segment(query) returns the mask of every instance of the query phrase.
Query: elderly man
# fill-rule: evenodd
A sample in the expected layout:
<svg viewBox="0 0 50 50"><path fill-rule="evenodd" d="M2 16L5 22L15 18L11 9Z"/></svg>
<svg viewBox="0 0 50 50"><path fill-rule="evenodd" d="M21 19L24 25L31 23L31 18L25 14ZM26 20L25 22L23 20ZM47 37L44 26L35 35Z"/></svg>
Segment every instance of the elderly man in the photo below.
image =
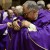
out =
<svg viewBox="0 0 50 50"><path fill-rule="evenodd" d="M18 28L16 28L18 24L17 24L17 22L20 23L20 21L22 21L23 20L23 6L20 5L19 6L16 6L16 8L15 10L14 13L17 18L16 19L17 19L17 22L15 21L13 22L14 30L15 28L18 30ZM16 25L17 24L17 25ZM20 24L19 24L20 25Z"/></svg>
<svg viewBox="0 0 50 50"><path fill-rule="evenodd" d="M17 43L18 43L18 40L20 45L20 38L19 37L20 37L20 27L21 27L21 23L20 22L23 20L23 17L21 15L23 11L23 7L22 6L16 6L16 8L14 12L17 18L16 18L16 20L13 21L12 23L13 24L13 30L12 30L12 39L11 39L11 44L10 45L12 46L9 48L9 50L16 50L17 49L18 50L18 49L22 49L18 47L18 45L16 46ZM20 10L20 11L19 10ZM15 19L15 18L14 19Z"/></svg>
<svg viewBox="0 0 50 50"><path fill-rule="evenodd" d="M12 29L14 28L11 26L11 28L10 27L6 28L5 33L3 34L3 36L5 35L6 37L4 39L7 38L8 35L9 39L6 39L7 41L5 41L6 42L6 50L9 50L8 48L11 48L7 46L10 46L10 43L8 42L11 41L12 38L13 37L13 30ZM8 13L8 15L5 20L4 19L2 23L4 23L4 24L8 22L12 23L16 17L15 16L12 10L11 9L8 9L7 13ZM8 31L6 32L6 31ZM10 40L8 41L8 40ZM4 41L3 42L4 42Z"/></svg>
<svg viewBox="0 0 50 50"><path fill-rule="evenodd" d="M15 42L14 46L15 46L14 50L50 50L50 17L46 15L42 17L43 16L39 17L38 14L38 8L37 4L33 1L27 1L23 4L23 8L25 17L24 16L25 20L22 21L22 26L21 24L22 27L20 31L22 31L19 33L19 37L17 36L16 36L15 40L16 38ZM17 40L18 37L19 40Z"/></svg>
<svg viewBox="0 0 50 50"><path fill-rule="evenodd" d="M20 6L16 6L16 9L18 13L18 15L22 15L23 13L23 6L19 5Z"/></svg>
<svg viewBox="0 0 50 50"><path fill-rule="evenodd" d="M7 44L10 44L6 46L8 47L5 49L9 50L13 50L14 46L13 48L14 45L14 42L17 35L18 37L18 31L20 27L17 23L19 22L15 22L20 20L16 20L20 18L20 16L18 17L16 17L11 9L9 9L8 12L8 16L7 17L3 22L3 23L12 22L13 23L11 28L8 28L6 29L9 34L10 39L10 43ZM7 36L7 34L4 35ZM6 41L8 42L8 40ZM17 27L17 28L16 29L16 27ZM18 39L18 38L17 37L17 39Z"/></svg>
<svg viewBox="0 0 50 50"><path fill-rule="evenodd" d="M37 5L33 3L33 1L28 1L23 4L24 12L26 15L24 16L29 19L28 21L24 21L22 22L22 26L25 26L27 28L24 30L24 28L23 29L24 31L22 33L24 37L23 37L24 48L25 48L25 50L50 50L50 43L49 42L50 42L49 37L50 36L49 32L50 33L50 24L49 24L50 22L49 21L50 20L50 17L46 15L46 16L43 17L40 17L38 16L38 8L37 8ZM28 3L26 4L26 3ZM27 24L26 23L27 23ZM27 29L27 30L26 30ZM25 32L24 32L25 31Z"/></svg>
<svg viewBox="0 0 50 50"><path fill-rule="evenodd" d="M13 24L9 22L8 23L4 23L4 25L2 22L6 17L7 16L5 12L2 8L2 6L0 6L0 50L4 50L6 48L7 49L9 47L6 47L10 44L8 44L9 40L9 36L7 35L7 30L6 29L8 28L6 27L10 27L12 26L9 26ZM6 32L6 35L5 33ZM6 31L5 31L5 30L6 30Z"/></svg>
<svg viewBox="0 0 50 50"><path fill-rule="evenodd" d="M10 9L8 10L8 16L2 21L3 24L6 24L6 23L11 23L11 27L8 27L5 30L3 34L3 35L2 35L3 37L2 37L3 39L2 38L3 46L6 46L4 48L6 48L6 50L8 50L9 47L8 47L10 42L10 36L12 35L10 33L12 32L11 29L12 28L12 21L13 21L14 15L13 11ZM9 34L11 35L9 36ZM9 34L8 33L9 33Z"/></svg>

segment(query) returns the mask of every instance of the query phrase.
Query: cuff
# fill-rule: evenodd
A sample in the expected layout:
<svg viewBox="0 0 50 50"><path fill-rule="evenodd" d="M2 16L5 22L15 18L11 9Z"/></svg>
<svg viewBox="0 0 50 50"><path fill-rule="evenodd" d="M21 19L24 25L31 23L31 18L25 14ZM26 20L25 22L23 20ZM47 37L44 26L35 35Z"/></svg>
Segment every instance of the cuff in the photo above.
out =
<svg viewBox="0 0 50 50"><path fill-rule="evenodd" d="M37 29L36 26L34 24L30 24L28 30L31 31L35 31L36 33Z"/></svg>

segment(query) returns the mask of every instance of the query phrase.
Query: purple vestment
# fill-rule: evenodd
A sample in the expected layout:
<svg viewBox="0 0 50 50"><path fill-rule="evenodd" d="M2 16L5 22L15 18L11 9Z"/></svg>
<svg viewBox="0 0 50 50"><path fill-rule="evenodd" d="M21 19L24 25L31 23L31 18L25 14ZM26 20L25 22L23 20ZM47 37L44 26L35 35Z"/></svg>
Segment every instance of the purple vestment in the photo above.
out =
<svg viewBox="0 0 50 50"><path fill-rule="evenodd" d="M24 28L21 29L19 32L16 34L15 41L14 41L14 48L12 50L44 50L47 49L47 50L50 50L50 15L47 12L43 14L41 14L42 16L39 16L38 19L36 21L30 22L36 26L37 30L36 32L27 30L29 29L24 27ZM48 15L47 14L48 14ZM43 16L43 17L42 16Z"/></svg>

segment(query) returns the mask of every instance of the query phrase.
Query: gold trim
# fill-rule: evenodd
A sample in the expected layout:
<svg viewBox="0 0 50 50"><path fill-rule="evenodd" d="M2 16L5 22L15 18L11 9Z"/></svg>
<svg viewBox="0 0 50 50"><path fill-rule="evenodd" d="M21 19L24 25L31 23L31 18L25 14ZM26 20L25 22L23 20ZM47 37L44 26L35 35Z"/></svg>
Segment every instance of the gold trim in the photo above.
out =
<svg viewBox="0 0 50 50"><path fill-rule="evenodd" d="M41 48L45 50L49 50L45 48L36 43L31 37L29 33L28 34L28 35L31 41L36 45Z"/></svg>

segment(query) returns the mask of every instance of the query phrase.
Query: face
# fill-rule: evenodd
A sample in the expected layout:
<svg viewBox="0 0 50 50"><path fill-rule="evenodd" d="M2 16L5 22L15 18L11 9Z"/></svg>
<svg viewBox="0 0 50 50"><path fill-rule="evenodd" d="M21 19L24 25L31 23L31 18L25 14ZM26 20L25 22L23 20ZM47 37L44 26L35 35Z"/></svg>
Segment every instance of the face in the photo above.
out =
<svg viewBox="0 0 50 50"><path fill-rule="evenodd" d="M11 8L14 12L15 8L15 7L11 7Z"/></svg>
<svg viewBox="0 0 50 50"><path fill-rule="evenodd" d="M15 8L14 13L17 17L18 13L16 9Z"/></svg>
<svg viewBox="0 0 50 50"><path fill-rule="evenodd" d="M2 11L3 10L0 10L0 14Z"/></svg>
<svg viewBox="0 0 50 50"><path fill-rule="evenodd" d="M13 12L12 10L8 10L9 17L12 17L14 13Z"/></svg>
<svg viewBox="0 0 50 50"><path fill-rule="evenodd" d="M36 19L38 16L38 11L34 10L30 11L27 7L23 7L24 15L25 17L31 20L36 20Z"/></svg>

